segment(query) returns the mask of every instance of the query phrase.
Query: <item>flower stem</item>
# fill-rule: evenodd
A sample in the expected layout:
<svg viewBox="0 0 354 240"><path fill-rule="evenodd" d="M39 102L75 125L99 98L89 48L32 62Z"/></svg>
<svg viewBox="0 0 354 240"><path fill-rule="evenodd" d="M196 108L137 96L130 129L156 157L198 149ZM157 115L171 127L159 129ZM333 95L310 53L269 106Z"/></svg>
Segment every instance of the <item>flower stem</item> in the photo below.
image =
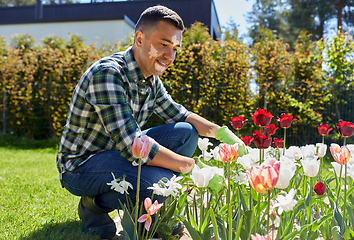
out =
<svg viewBox="0 0 354 240"><path fill-rule="evenodd" d="M284 136L283 149L283 155L285 155L286 143L286 128L284 128Z"/></svg>
<svg viewBox="0 0 354 240"><path fill-rule="evenodd" d="M347 164L344 165L345 170L344 185L344 202L342 211L343 213L342 224L344 230L345 219L346 203L346 195L347 191L346 187L347 183ZM344 234L344 231L341 229L342 234Z"/></svg>
<svg viewBox="0 0 354 240"><path fill-rule="evenodd" d="M227 196L228 214L228 240L232 240L232 215L230 199L231 198L230 194L231 190L230 181L230 162L228 162L227 180L228 182Z"/></svg>
<svg viewBox="0 0 354 240"><path fill-rule="evenodd" d="M268 199L267 210L268 214L267 223L267 235L269 232L269 226L270 212L270 200L271 194L269 189L268 191Z"/></svg>
<svg viewBox="0 0 354 240"><path fill-rule="evenodd" d="M134 233L134 238L132 239L136 240L137 232L137 223L139 207L139 199L140 183L141 167L141 158L139 158L138 171L137 182L136 193L136 197L135 216Z"/></svg>

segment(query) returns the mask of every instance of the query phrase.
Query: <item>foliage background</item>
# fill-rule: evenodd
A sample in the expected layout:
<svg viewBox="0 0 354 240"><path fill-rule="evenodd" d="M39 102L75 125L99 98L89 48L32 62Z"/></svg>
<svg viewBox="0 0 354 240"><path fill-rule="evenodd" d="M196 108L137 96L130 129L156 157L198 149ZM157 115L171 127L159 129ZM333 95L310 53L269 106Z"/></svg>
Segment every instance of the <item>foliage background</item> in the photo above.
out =
<svg viewBox="0 0 354 240"><path fill-rule="evenodd" d="M337 120L354 121L352 106L354 101L353 80L354 61L353 59L354 45L350 35L340 32L331 39L313 41L311 35L301 31L292 48L268 28L260 28L258 41L250 45L243 43L232 30L226 30L224 40L212 41L207 30L202 24L197 23L185 32L183 45L174 63L161 78L173 98L193 112L197 113L218 124L231 126L227 123L232 116L242 115L249 119L248 124L240 131L240 135L250 135L254 132L251 116L257 108L265 108L274 115L273 124L281 113L293 114L298 120L287 132L287 145L302 145L321 141L320 136L308 132L314 133L318 124L328 124L334 128ZM56 36L43 39L43 44L35 43L30 35L16 35L10 44L0 37L0 98L1 114L0 124L5 134L37 139L46 139L60 136L64 125L72 93L82 74L90 64L102 57L124 49L133 42L131 37L112 46L106 45L99 49L92 45L86 46L80 36L70 35L69 42ZM156 117L152 117L145 127L150 127L163 122ZM336 141L340 136L333 130L329 141ZM284 134L279 129L275 137L281 138Z"/></svg>

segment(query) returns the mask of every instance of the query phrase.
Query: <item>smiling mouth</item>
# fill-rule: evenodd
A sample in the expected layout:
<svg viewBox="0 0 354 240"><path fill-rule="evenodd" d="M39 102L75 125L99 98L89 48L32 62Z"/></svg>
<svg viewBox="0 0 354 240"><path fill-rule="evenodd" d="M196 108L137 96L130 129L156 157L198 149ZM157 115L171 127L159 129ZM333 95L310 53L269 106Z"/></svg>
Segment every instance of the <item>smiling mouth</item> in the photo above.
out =
<svg viewBox="0 0 354 240"><path fill-rule="evenodd" d="M169 65L169 63L164 63L158 60L156 60L159 65L165 68L167 68Z"/></svg>

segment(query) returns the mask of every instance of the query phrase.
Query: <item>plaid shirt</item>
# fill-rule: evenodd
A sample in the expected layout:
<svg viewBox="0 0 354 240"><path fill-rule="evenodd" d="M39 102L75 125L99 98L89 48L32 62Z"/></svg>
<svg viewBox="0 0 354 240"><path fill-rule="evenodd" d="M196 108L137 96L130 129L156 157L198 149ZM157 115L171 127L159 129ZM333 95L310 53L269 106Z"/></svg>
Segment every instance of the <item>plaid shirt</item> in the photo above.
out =
<svg viewBox="0 0 354 240"><path fill-rule="evenodd" d="M141 128L148 120L152 113L156 114L168 123L183 121L191 113L182 106L176 103L167 92L158 76L151 76L145 79L136 62L130 47L124 52L120 52L96 62L84 73L74 91L70 106L66 124L64 128L57 156L57 166L60 172L72 171L90 159L94 154L104 151L120 151L122 156L135 165L138 160L132 155L132 144L135 138L141 136ZM149 163L158 151L159 145L150 137L151 149L148 158L143 160L143 164Z"/></svg>

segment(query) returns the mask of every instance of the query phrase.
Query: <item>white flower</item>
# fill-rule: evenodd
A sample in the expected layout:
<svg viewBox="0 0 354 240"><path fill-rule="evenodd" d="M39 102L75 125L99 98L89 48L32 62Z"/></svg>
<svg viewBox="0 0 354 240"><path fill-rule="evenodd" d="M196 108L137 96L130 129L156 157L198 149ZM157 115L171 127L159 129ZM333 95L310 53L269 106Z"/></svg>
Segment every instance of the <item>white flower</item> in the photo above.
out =
<svg viewBox="0 0 354 240"><path fill-rule="evenodd" d="M214 166L210 166L205 164L202 162L199 163L204 167L202 168L209 168L216 174L222 176L224 176L224 169L222 168L218 168Z"/></svg>
<svg viewBox="0 0 354 240"><path fill-rule="evenodd" d="M293 209L297 202L294 198L296 191L295 189L291 189L287 195L286 192L282 192L285 193L285 196L281 195L278 195L276 198L277 203L274 206L274 208L278 207L278 214L281 215L283 211L287 212Z"/></svg>
<svg viewBox="0 0 354 240"><path fill-rule="evenodd" d="M212 157L213 159L213 153L211 152L203 151L203 155L202 153L198 158L199 161L202 157L204 161L209 161Z"/></svg>
<svg viewBox="0 0 354 240"><path fill-rule="evenodd" d="M298 160L302 157L302 153L300 148L296 146L292 146L290 147L285 152L286 156L290 159L294 161L294 160Z"/></svg>
<svg viewBox="0 0 354 240"><path fill-rule="evenodd" d="M248 178L246 173L241 171L237 172L234 169L233 171L234 175L231 177L233 178L235 182L239 182L239 184L244 184L248 186L249 183Z"/></svg>
<svg viewBox="0 0 354 240"><path fill-rule="evenodd" d="M323 158L326 154L327 149L327 145L322 143L317 143L316 145L317 153L318 157Z"/></svg>
<svg viewBox="0 0 354 240"><path fill-rule="evenodd" d="M173 190L177 190L182 188L181 184L180 184L176 182L180 180L184 177L181 176L177 177L176 175L172 175L174 176L169 180L167 181L166 186L168 186L172 188Z"/></svg>
<svg viewBox="0 0 354 240"><path fill-rule="evenodd" d="M219 147L217 146L212 150L211 151L213 155L214 160L219 161L221 161L219 153Z"/></svg>
<svg viewBox="0 0 354 240"><path fill-rule="evenodd" d="M347 144L346 146L349 150L351 152L351 156L349 162L349 163L354 164L354 144Z"/></svg>
<svg viewBox="0 0 354 240"><path fill-rule="evenodd" d="M152 187L148 187L147 189L149 189L153 190L153 193L157 195L166 196L165 194L166 190L166 188L164 187L160 187L158 183L154 183Z"/></svg>
<svg viewBox="0 0 354 240"><path fill-rule="evenodd" d="M257 164L258 161L259 163L259 150L257 149L247 148L249 152L248 154L241 156L243 157L238 157L237 162L237 163L241 164L246 171L250 171L252 166L258 165Z"/></svg>
<svg viewBox="0 0 354 240"><path fill-rule="evenodd" d="M212 145L212 143L210 143L208 138L198 138L198 146L201 151L205 151L207 150L209 145Z"/></svg>
<svg viewBox="0 0 354 240"><path fill-rule="evenodd" d="M183 178L182 177L178 177L175 175L173 175L173 177L165 183L165 182L161 180L157 183L154 183L152 187L149 187L147 188L153 190L153 193L157 195L161 195L165 197L171 195L175 196L175 192L176 193L179 191L177 190L182 188L181 184L180 184L176 182Z"/></svg>
<svg viewBox="0 0 354 240"><path fill-rule="evenodd" d="M347 172L348 176L350 176L354 181L354 163L352 163L348 162L347 165Z"/></svg>
<svg viewBox="0 0 354 240"><path fill-rule="evenodd" d="M319 161L317 156L311 156L313 157L308 157L301 160L300 160L303 167L304 173L307 176L311 177L315 177L318 173L320 165L320 161Z"/></svg>
<svg viewBox="0 0 354 240"><path fill-rule="evenodd" d="M311 144L309 145L303 146L301 147L302 157L305 158L310 157L316 154L316 149L315 145Z"/></svg>
<svg viewBox="0 0 354 240"><path fill-rule="evenodd" d="M191 178L196 186L200 188L200 187L204 187L208 186L209 182L213 177L215 175L214 171L210 168L204 168L200 169L197 165L195 165L192 171Z"/></svg>
<svg viewBox="0 0 354 240"><path fill-rule="evenodd" d="M124 180L123 180L119 182L118 183L119 179L116 179L113 173L111 173L113 177L113 180L109 183L106 184L111 186L111 189L113 189L118 192L122 194L126 193L129 194L128 191L129 186L132 190L133 188L132 184Z"/></svg>
<svg viewBox="0 0 354 240"><path fill-rule="evenodd" d="M284 189L288 187L291 179L295 175L296 167L295 163L285 157L282 157L280 163L281 161L280 167L278 180L276 186L275 184L275 188L282 189Z"/></svg>

